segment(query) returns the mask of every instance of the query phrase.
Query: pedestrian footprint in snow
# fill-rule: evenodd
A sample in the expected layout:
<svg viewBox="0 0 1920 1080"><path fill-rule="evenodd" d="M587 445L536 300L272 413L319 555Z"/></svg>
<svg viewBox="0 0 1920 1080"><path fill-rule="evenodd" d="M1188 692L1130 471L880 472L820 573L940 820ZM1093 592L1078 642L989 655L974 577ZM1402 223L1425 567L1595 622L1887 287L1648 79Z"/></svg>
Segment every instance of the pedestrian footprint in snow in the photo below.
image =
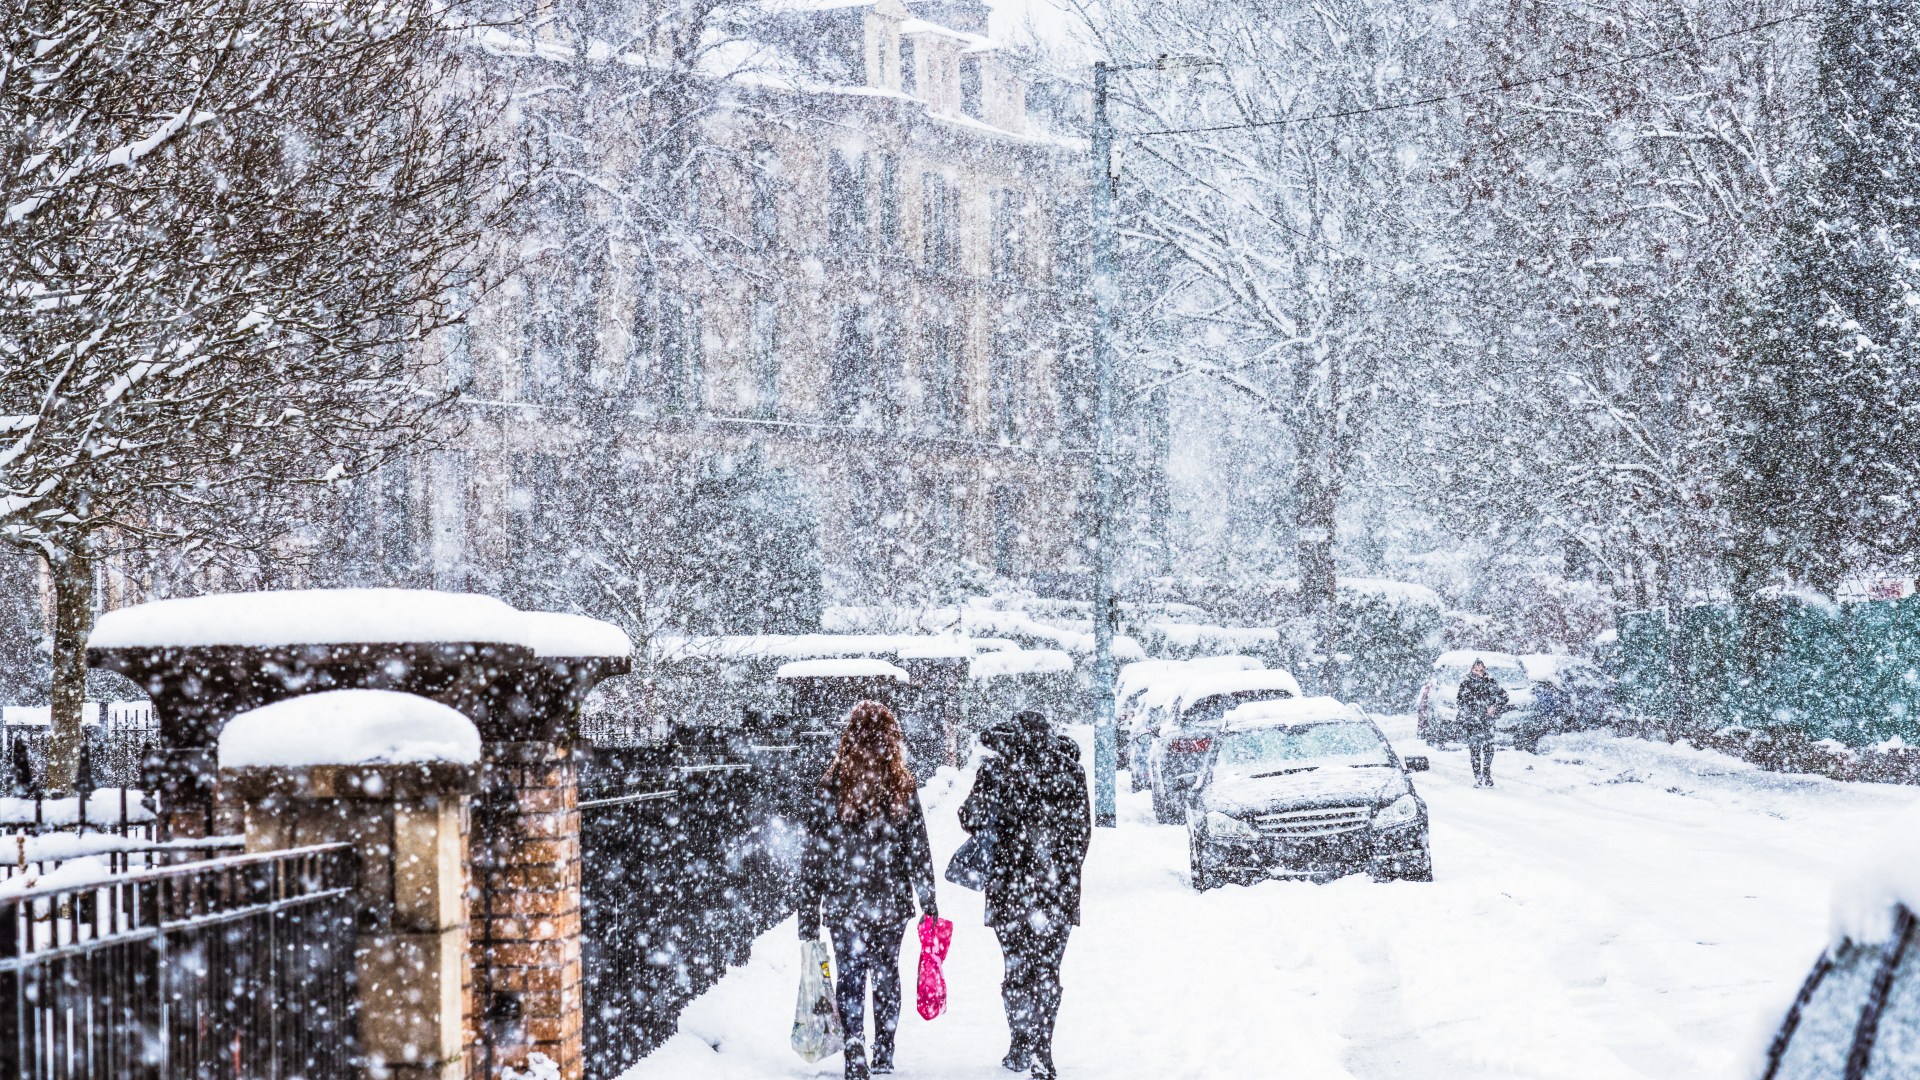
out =
<svg viewBox="0 0 1920 1080"><path fill-rule="evenodd" d="M1044 714L1026 710L981 737L989 753L959 814L961 825L972 834L991 833L991 860L985 877L986 921L998 937L1004 956L1003 998L1011 1033L1011 1046L1002 1063L1010 1071L1030 1070L1036 1080L1051 1080L1057 1075L1052 1058L1052 1038L1062 994L1060 971L1069 932L1079 921L1082 868L1090 840L1091 824L1087 786L1075 742L1055 734Z"/></svg>
<svg viewBox="0 0 1920 1080"><path fill-rule="evenodd" d="M1495 719L1511 707L1505 690L1490 675L1483 661L1477 657L1457 691L1457 724L1468 746L1477 787L1492 787L1491 765L1493 760Z"/></svg>
<svg viewBox="0 0 1920 1080"><path fill-rule="evenodd" d="M844 1075L849 1080L892 1072L902 995L899 956L916 897L923 915L937 916L934 872L923 811L907 764L902 733L893 712L876 701L862 701L851 710L841 741L808 809L798 926L802 941L817 939L824 914L838 969L835 995L845 1040ZM873 986L874 1024L871 1068L866 1057L865 1002L869 978Z"/></svg>

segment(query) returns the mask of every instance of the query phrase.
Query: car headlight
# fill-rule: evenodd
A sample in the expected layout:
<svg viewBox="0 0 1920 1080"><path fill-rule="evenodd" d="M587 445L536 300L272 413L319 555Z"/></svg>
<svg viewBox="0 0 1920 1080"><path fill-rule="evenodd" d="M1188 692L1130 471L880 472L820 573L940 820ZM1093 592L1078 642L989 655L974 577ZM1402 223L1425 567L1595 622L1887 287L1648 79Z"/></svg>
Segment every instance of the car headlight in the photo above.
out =
<svg viewBox="0 0 1920 1080"><path fill-rule="evenodd" d="M1405 826L1416 821L1419 816L1419 806L1413 794L1404 794L1376 813L1373 824L1375 829L1388 829Z"/></svg>
<svg viewBox="0 0 1920 1080"><path fill-rule="evenodd" d="M1208 811L1203 818L1209 836L1227 838L1257 838L1256 830L1248 823L1218 811Z"/></svg>

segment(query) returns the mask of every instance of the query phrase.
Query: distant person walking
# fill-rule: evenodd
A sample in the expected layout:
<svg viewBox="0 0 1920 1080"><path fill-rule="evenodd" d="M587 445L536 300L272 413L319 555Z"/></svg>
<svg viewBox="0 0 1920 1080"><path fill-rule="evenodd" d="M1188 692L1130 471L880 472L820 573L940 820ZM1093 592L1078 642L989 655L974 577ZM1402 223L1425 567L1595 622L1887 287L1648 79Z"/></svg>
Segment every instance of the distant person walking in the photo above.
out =
<svg viewBox="0 0 1920 1080"><path fill-rule="evenodd" d="M876 701L862 701L853 708L836 752L807 813L798 927L801 940L817 940L823 914L838 967L835 997L845 1037L844 1076L849 1080L892 1072L902 998L899 957L916 898L923 915L937 915L934 872L923 810L907 763L901 729L891 710ZM869 979L873 987L874 1019L871 1066L866 1056L865 1001Z"/></svg>
<svg viewBox="0 0 1920 1080"><path fill-rule="evenodd" d="M1457 692L1457 723L1468 746L1477 787L1492 788L1491 764L1493 759L1495 718L1509 708L1509 699L1505 690L1490 675L1483 661L1476 658Z"/></svg>
<svg viewBox="0 0 1920 1080"><path fill-rule="evenodd" d="M1055 733L1044 714L1025 710L981 737L990 754L980 767L972 790L959 811L960 824L970 833L990 833L992 857L985 881L986 923L994 929L1004 954L1003 998L1011 1033L1011 1046L1001 1065L1012 1072L1030 1069L1035 1080L1051 1080L1058 1075L1052 1059L1052 1039L1062 995L1060 971L1070 930L1079 923L1082 870L1090 840L1091 826L1087 784L1076 743Z"/></svg>

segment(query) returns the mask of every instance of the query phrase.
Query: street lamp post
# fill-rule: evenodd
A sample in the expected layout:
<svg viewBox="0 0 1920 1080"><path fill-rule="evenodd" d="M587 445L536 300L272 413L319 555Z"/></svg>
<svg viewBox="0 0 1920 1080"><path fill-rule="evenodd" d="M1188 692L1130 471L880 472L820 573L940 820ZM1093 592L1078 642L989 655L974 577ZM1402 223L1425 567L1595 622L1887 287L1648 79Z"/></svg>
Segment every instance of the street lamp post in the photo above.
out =
<svg viewBox="0 0 1920 1080"><path fill-rule="evenodd" d="M1094 469L1095 531L1092 563L1091 604L1095 651L1094 674L1095 719L1094 730L1095 825L1109 828L1116 825L1117 749L1114 691L1116 668L1112 647L1119 617L1113 582L1114 423L1112 334L1116 309L1113 225L1114 178L1112 172L1113 130L1107 107L1108 78L1113 66L1102 60L1094 64L1092 148L1093 167L1091 259L1094 308L1093 347L1094 381Z"/></svg>
<svg viewBox="0 0 1920 1080"><path fill-rule="evenodd" d="M1094 727L1095 825L1103 827L1116 826L1117 738L1114 695L1116 672L1113 644L1120 618L1113 582L1114 526L1114 364L1112 340L1117 317L1117 291L1113 227L1113 204L1117 182L1112 165L1114 133L1108 110L1108 81L1112 72L1148 69L1162 70L1210 66L1211 60L1162 56L1153 61L1120 64L1097 61L1094 66L1091 150L1093 169L1091 257L1092 261L1094 402L1094 479L1095 521L1091 592L1095 652L1094 667L1095 722Z"/></svg>

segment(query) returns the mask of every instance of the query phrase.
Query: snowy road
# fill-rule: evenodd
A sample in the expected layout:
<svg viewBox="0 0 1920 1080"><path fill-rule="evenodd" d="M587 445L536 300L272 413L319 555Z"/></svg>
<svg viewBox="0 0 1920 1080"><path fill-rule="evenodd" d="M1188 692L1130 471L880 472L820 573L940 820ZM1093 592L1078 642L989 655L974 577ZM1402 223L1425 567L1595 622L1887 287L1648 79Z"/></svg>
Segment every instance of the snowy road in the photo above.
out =
<svg viewBox="0 0 1920 1080"><path fill-rule="evenodd" d="M1440 752L1418 785L1431 806L1436 882L1377 885L1359 878L1323 885L1271 882L1196 895L1187 888L1184 831L1154 825L1144 796L1122 795L1121 828L1097 831L1089 862L1085 918L1068 951L1056 1060L1067 1078L1576 1078L1729 1076L1739 1074L1824 941L1829 883L1860 834L1920 800L1920 790L1766 774L1722 756L1597 734L1559 739L1541 757L1504 752L1496 764L1497 790L1474 791L1464 753ZM675 1037L623 1080L707 1080L839 1076L838 1056L809 1067L786 1047L799 955L790 920L756 942L754 959L689 1008ZM942 883L942 913L959 923L949 967L950 1013L927 1023L906 1006L898 1076L931 1080L1005 1080L996 1064L1007 1039L998 999L999 955L976 894ZM953 815L971 777L942 777L925 794L937 860L962 839ZM1417 753L1406 722L1387 721L1397 744ZM903 953L909 989L917 945Z"/></svg>

